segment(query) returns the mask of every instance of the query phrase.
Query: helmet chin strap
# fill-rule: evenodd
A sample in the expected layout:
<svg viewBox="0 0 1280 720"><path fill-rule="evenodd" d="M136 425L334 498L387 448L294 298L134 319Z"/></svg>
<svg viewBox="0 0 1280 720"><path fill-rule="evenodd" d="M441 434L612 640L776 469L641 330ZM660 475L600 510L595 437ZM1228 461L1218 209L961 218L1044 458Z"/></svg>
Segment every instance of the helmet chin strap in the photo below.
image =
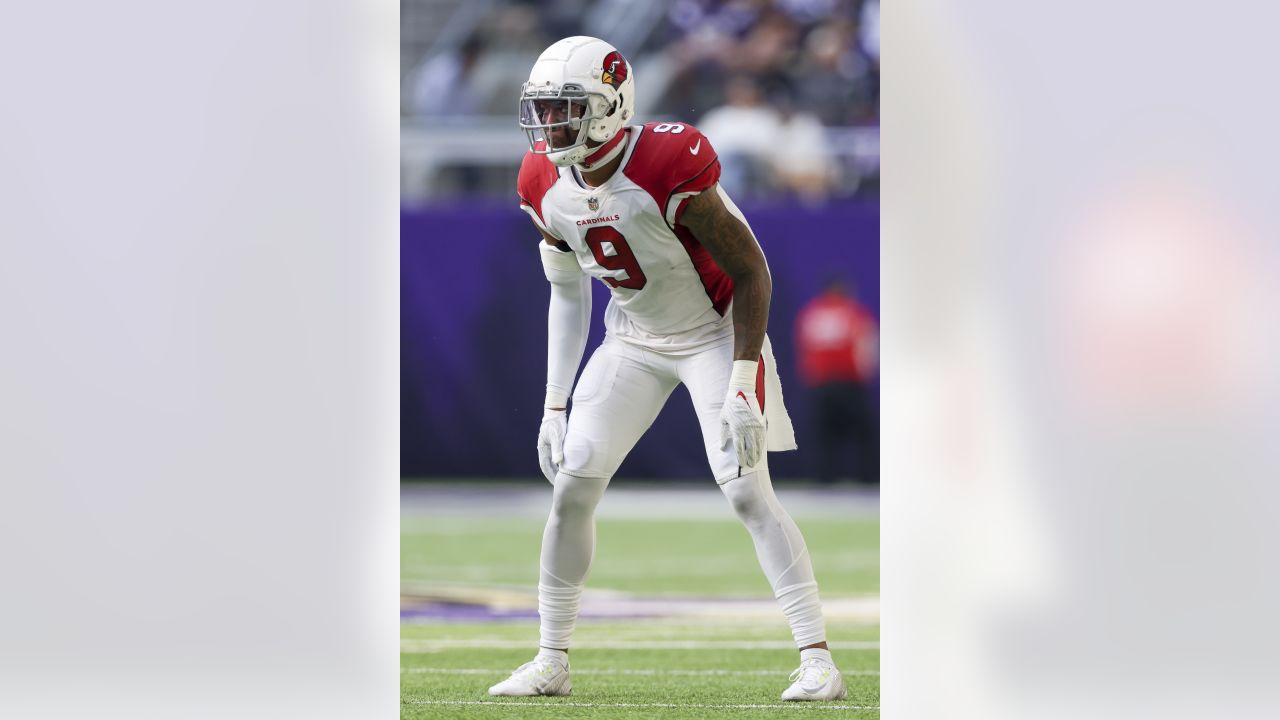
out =
<svg viewBox="0 0 1280 720"><path fill-rule="evenodd" d="M625 146L622 141L626 133L626 128L622 128L610 140L585 157L577 166L582 171L593 171L603 166L614 159L621 153Z"/></svg>

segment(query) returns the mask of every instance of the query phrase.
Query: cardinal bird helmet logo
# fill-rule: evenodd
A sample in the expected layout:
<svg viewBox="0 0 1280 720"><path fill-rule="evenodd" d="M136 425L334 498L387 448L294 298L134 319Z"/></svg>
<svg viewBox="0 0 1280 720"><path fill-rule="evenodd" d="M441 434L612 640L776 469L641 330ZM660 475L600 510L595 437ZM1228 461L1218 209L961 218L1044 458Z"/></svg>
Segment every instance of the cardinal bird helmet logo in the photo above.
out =
<svg viewBox="0 0 1280 720"><path fill-rule="evenodd" d="M603 73L601 78L602 82L606 83L612 86L616 89L620 87L627 78L628 71L628 67L627 63L619 51L613 51L606 55L603 61Z"/></svg>

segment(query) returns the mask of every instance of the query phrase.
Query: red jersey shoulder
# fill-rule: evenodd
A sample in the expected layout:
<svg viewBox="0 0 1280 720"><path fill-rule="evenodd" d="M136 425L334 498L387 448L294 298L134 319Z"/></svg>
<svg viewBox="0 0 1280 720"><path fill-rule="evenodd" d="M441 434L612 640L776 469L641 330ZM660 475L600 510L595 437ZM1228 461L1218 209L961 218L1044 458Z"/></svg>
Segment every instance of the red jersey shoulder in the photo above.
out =
<svg viewBox="0 0 1280 720"><path fill-rule="evenodd" d="M675 153L677 149L687 150L690 156L702 158L704 161L710 157L714 157L714 153L704 135L692 124L681 122L651 122L643 125L643 137L647 138L650 152L660 152ZM699 146L699 140L704 141ZM710 150L710 155L705 154Z"/></svg>
<svg viewBox="0 0 1280 720"><path fill-rule="evenodd" d="M542 212L542 201L547 192L560 176L558 170L545 155L530 152L526 152L519 171L517 182L517 191L521 204L527 205L533 208L540 219L544 219Z"/></svg>
<svg viewBox="0 0 1280 720"><path fill-rule="evenodd" d="M665 209L667 201L673 193L699 192L713 186L719 177L719 165L716 153L709 140L692 125L680 122L646 123L642 128L635 148L624 170L626 176L649 192L661 208Z"/></svg>

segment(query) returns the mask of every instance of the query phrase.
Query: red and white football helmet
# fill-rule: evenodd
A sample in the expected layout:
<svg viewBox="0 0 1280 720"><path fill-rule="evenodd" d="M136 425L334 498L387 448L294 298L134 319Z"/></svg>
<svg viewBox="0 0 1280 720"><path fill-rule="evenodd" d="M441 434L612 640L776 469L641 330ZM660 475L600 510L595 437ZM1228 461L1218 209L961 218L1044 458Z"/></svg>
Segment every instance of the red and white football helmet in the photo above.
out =
<svg viewBox="0 0 1280 720"><path fill-rule="evenodd" d="M614 138L634 114L634 83L630 64L612 45L593 37L575 36L560 40L546 49L534 64L528 80L522 88L519 110L520 127L527 133L532 153L545 154L556 166L566 166L582 162L595 148L586 146L588 140L605 143ZM570 142L553 147L548 131L568 126Z"/></svg>

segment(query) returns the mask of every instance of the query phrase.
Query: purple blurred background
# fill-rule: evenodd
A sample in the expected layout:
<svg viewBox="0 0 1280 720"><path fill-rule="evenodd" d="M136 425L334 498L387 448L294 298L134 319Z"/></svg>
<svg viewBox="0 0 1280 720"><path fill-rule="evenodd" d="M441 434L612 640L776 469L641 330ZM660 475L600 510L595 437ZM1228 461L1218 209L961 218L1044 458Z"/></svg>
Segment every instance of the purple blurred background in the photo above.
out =
<svg viewBox="0 0 1280 720"><path fill-rule="evenodd" d="M538 235L511 195L509 202L476 201L401 208L401 471L403 476L538 477L535 444L545 384L546 311L549 292L537 253ZM812 424L807 396L796 375L792 324L799 309L833 275L851 280L860 299L879 316L879 207L876 201L847 201L814 208L787 203L743 203L743 208L768 258L774 281L769 330L801 451L771 455L775 478L812 476L813 453L804 452ZM709 479L706 459L688 393L679 389L620 469L618 478ZM596 282L589 355L604 337L600 318L608 298L604 285Z"/></svg>

